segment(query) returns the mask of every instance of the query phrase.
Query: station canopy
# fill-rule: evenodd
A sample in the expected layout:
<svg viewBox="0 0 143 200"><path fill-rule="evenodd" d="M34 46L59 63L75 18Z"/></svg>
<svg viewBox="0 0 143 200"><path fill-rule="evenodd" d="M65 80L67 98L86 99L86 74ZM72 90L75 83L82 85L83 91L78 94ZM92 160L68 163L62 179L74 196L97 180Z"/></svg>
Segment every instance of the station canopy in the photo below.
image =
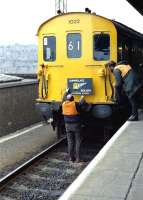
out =
<svg viewBox="0 0 143 200"><path fill-rule="evenodd" d="M126 0L141 14L142 16L143 14L143 0Z"/></svg>

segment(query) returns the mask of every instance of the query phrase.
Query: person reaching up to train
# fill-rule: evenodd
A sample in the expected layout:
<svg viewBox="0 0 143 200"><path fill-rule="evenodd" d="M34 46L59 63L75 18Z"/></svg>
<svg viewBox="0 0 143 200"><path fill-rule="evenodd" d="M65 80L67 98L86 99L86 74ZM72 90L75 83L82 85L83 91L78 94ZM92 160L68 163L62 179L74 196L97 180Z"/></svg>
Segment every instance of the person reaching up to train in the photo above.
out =
<svg viewBox="0 0 143 200"><path fill-rule="evenodd" d="M110 62L106 64L110 69L113 73L115 77L116 81L115 88L115 101L116 99L117 103L121 103L122 101L122 90L123 90L128 98L129 102L131 105L131 109L132 114L129 119L129 121L136 121L138 120L137 97L136 93L139 88L139 82L132 68L127 61L121 61L116 64L116 62L112 61L110 61Z"/></svg>
<svg viewBox="0 0 143 200"><path fill-rule="evenodd" d="M68 149L69 157L69 161L75 162L79 163L81 161L80 158L80 153L81 135L81 118L80 114L81 106L85 103L84 96L81 96L79 103L78 103L74 101L74 97L70 92L69 94L69 90L68 89L64 95L64 97L62 105L62 112L64 116L65 127L67 136Z"/></svg>

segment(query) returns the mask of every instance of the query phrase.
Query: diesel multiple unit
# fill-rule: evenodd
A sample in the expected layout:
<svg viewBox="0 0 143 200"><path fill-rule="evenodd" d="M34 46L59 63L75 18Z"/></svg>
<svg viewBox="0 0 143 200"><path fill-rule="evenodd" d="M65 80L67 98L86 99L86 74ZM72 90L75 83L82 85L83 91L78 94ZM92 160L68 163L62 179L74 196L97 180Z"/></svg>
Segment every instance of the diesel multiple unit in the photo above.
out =
<svg viewBox="0 0 143 200"><path fill-rule="evenodd" d="M85 100L91 105L90 108L91 116L97 119L105 119L110 117L113 113L115 104L113 100L114 98L114 88L115 82L114 77L110 70L105 65L109 60L113 60L117 62L121 60L127 60L134 68L137 73L140 80L142 79L141 68L139 64L143 62L143 35L124 25L93 13L75 12L71 13L61 14L50 19L43 23L39 28L37 33L38 37L38 66L39 96L37 100L37 107L42 111L44 118L50 118L53 112L60 113L62 99L66 89L69 88L74 96L76 101L79 101L81 95L85 95Z"/></svg>

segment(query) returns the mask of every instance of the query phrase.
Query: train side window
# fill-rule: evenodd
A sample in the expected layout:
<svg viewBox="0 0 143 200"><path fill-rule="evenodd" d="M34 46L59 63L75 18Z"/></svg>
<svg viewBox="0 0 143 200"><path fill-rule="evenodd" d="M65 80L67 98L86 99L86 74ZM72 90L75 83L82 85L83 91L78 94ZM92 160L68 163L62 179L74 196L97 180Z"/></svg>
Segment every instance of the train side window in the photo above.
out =
<svg viewBox="0 0 143 200"><path fill-rule="evenodd" d="M43 38L43 57L45 61L55 61L56 59L56 37L54 36L47 36Z"/></svg>
<svg viewBox="0 0 143 200"><path fill-rule="evenodd" d="M100 34L95 34L93 37L93 54L94 60L100 61L109 60L110 58L110 35L108 34L102 33L98 33Z"/></svg>
<svg viewBox="0 0 143 200"><path fill-rule="evenodd" d="M67 54L68 58L80 58L81 56L81 34L79 33L69 33L67 36Z"/></svg>

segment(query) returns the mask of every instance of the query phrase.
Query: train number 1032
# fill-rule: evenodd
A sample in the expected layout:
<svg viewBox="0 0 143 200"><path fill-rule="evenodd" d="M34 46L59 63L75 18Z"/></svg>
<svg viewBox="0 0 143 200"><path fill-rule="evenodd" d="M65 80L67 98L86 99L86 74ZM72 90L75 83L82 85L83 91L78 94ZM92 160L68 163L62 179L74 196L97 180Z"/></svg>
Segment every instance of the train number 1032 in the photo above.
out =
<svg viewBox="0 0 143 200"><path fill-rule="evenodd" d="M79 24L80 23L80 19L72 19L67 22L70 24Z"/></svg>

